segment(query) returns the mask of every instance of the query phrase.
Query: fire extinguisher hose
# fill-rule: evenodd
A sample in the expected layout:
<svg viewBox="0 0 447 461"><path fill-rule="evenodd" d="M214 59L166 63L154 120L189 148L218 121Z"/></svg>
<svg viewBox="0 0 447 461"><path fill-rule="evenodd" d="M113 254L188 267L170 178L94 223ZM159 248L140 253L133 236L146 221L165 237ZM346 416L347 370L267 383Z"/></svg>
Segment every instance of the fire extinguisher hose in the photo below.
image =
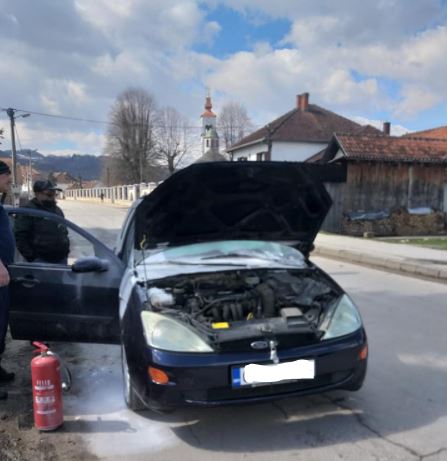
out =
<svg viewBox="0 0 447 461"><path fill-rule="evenodd" d="M61 359L60 355L50 350L49 349L48 354L54 356L59 360L60 366L61 379L62 389L64 391L68 391L71 389L72 385L72 375L70 370L65 362Z"/></svg>

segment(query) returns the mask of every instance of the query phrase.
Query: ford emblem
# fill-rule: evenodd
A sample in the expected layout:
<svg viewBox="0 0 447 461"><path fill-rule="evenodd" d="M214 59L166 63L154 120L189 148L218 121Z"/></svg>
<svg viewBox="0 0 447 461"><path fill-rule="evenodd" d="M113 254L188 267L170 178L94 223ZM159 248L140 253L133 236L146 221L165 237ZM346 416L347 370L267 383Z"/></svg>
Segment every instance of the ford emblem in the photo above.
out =
<svg viewBox="0 0 447 461"><path fill-rule="evenodd" d="M255 341L250 344L250 345L252 348L257 350L268 349L269 345L267 341Z"/></svg>

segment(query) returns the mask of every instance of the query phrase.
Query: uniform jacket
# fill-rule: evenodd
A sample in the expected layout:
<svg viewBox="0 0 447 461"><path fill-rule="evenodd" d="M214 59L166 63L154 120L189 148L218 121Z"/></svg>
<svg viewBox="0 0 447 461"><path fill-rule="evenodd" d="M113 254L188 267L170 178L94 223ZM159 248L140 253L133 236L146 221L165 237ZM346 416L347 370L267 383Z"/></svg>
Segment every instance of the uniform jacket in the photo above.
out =
<svg viewBox="0 0 447 461"><path fill-rule="evenodd" d="M27 261L32 261L37 258L42 259L51 263L55 263L60 261L67 257L70 247L67 228L61 223L43 218L30 216L22 216L18 215L16 219L14 227L17 248ZM55 204L51 207L43 206L35 197L24 206L26 207L51 212L64 217L62 210Z"/></svg>

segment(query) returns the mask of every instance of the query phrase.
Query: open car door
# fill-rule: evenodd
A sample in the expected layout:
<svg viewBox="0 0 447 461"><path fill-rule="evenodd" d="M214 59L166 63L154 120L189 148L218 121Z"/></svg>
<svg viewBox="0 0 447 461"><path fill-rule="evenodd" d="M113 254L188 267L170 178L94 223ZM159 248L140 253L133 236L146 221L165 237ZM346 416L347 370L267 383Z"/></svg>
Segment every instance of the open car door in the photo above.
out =
<svg viewBox="0 0 447 461"><path fill-rule="evenodd" d="M5 208L10 217L13 228L17 225L18 220L50 220L52 225L61 226L67 230L70 243L70 252L66 262L56 264L43 261L27 261L20 252L19 241L14 262L9 267L11 279L10 290L11 301L10 308L10 330L13 338L26 340L119 343L120 339L119 322L119 302L118 291L124 268L122 261L112 251L90 234L74 224L54 214L26 208Z"/></svg>

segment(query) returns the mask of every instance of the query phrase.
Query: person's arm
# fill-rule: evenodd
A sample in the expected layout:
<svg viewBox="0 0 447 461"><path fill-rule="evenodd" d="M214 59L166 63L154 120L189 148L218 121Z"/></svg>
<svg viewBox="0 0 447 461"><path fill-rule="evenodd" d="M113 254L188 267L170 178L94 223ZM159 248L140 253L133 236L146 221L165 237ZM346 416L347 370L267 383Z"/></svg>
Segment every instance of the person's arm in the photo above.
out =
<svg viewBox="0 0 447 461"><path fill-rule="evenodd" d="M31 242L32 242L33 218L26 216L17 216L17 217L14 223L14 231L16 242L17 248L22 255L26 260L30 262L34 260L36 256Z"/></svg>
<svg viewBox="0 0 447 461"><path fill-rule="evenodd" d="M3 287L9 285L10 281L10 277L8 272L2 261L0 259L0 287Z"/></svg>

